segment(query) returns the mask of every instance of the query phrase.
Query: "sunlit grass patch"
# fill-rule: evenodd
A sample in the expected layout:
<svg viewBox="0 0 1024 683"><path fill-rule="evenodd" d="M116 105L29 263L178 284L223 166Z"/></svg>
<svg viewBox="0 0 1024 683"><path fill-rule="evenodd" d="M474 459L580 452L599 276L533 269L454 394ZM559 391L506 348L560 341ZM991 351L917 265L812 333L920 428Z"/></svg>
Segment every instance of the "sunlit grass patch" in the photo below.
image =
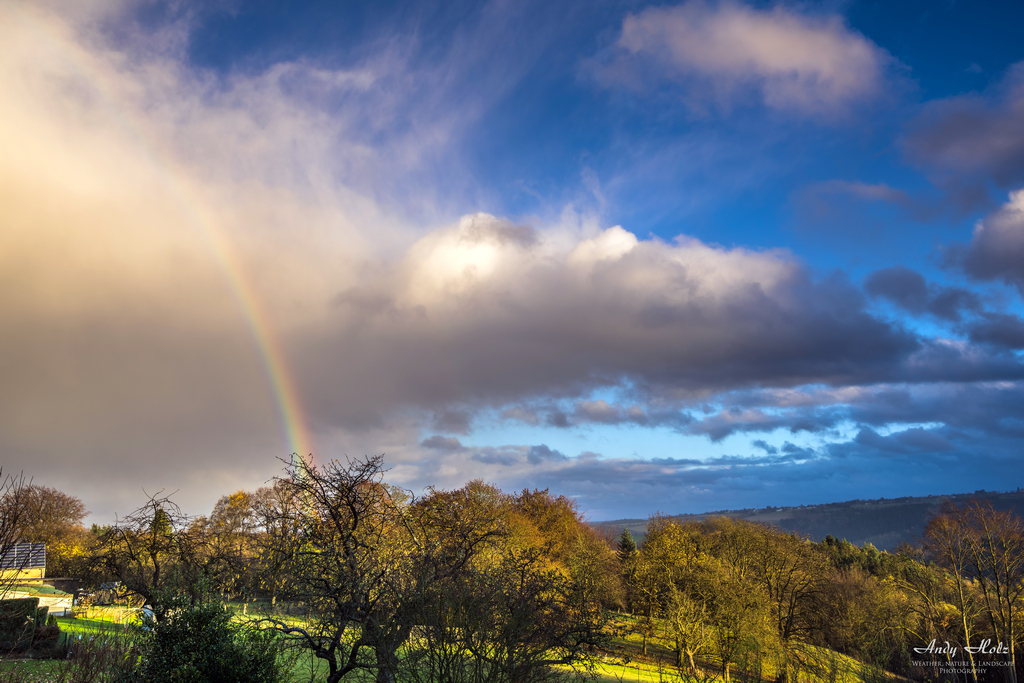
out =
<svg viewBox="0 0 1024 683"><path fill-rule="evenodd" d="M75 614L77 618L98 621L108 622L116 624L132 623L138 621L141 608L137 607L116 606L112 605L110 606L98 606L76 607Z"/></svg>
<svg viewBox="0 0 1024 683"><path fill-rule="evenodd" d="M868 680L874 681L880 678L890 680L904 680L893 673L883 671L843 654L830 650L798 642L794 648L801 659L805 664L804 669L811 674L814 680L830 683L861 683Z"/></svg>
<svg viewBox="0 0 1024 683"><path fill-rule="evenodd" d="M81 617L57 617L56 620L62 632L70 634L91 636L96 635L103 635L113 633L122 633L125 629L125 623L119 622L109 621L105 619L92 619Z"/></svg>
<svg viewBox="0 0 1024 683"><path fill-rule="evenodd" d="M694 673L674 667L675 655L660 620L656 620L647 640L647 655L643 654L642 619L634 615L613 612L606 628L609 637L605 654L598 657L594 667L595 680L604 683L669 683L723 679L720 660L711 652L704 652L697 658L698 672ZM793 643L793 653L799 661L799 678L827 683L860 683L879 680L880 675L887 679L898 680L898 676L882 672L853 658L831 650L802 643ZM735 662L731 669L731 677L734 681L753 680L774 680L780 673L781 664L774 656L759 657L752 652L747 660Z"/></svg>

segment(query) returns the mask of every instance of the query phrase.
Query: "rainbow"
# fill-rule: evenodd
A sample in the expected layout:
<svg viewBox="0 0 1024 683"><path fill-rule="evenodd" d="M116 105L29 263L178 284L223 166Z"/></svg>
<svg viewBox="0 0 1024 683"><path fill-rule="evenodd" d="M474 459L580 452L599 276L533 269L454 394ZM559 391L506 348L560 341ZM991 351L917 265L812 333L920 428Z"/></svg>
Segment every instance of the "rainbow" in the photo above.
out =
<svg viewBox="0 0 1024 683"><path fill-rule="evenodd" d="M193 208L200 228L207 237L233 293L239 304L262 361L290 452L294 455L308 455L312 453L312 439L308 429L299 395L282 348L276 336L268 315L247 275L246 271L226 240L215 227L215 223L203 210L196 208L203 206L198 201L186 205ZM176 186L181 190L191 189L183 174L179 174Z"/></svg>
<svg viewBox="0 0 1024 683"><path fill-rule="evenodd" d="M265 307L258 297L256 289L230 243L218 228L218 221L208 208L198 188L184 171L178 167L172 150L163 148L156 136L148 132L144 120L121 101L114 78L98 62L97 58L78 44L70 30L51 14L30 7L18 13L23 26L30 26L41 48L53 50L116 111L120 112L124 131L132 135L143 151L154 158L164 173L167 186L196 230L203 236L239 306L263 366L276 407L287 446L293 457L312 454L313 445L297 387L288 365L286 357Z"/></svg>

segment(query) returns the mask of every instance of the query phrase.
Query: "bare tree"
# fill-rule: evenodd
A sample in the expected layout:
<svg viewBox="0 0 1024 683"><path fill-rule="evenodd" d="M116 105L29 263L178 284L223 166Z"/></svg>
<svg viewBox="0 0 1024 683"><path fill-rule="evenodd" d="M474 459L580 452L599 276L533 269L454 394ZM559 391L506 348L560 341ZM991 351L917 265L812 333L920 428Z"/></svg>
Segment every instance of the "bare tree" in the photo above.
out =
<svg viewBox="0 0 1024 683"><path fill-rule="evenodd" d="M296 529L298 533L275 537L276 570L281 578L280 595L305 606L307 619L301 624L272 617L264 619L328 665L327 682L334 683L354 671L377 669L373 656L379 642L392 640L393 614L399 592L395 590L409 564L408 548L401 523L401 511L382 482L382 458L377 456L342 464L335 460L319 468L308 459L296 458L286 469L288 477L278 480L283 489L290 490L296 504L280 511L288 518L277 521L276 526Z"/></svg>
<svg viewBox="0 0 1024 683"><path fill-rule="evenodd" d="M757 566L754 573L755 579L766 595L768 608L776 629L787 680L794 680L794 667L801 664L799 650L793 646L795 641L808 640L815 632L824 600L823 596L829 576L828 560L816 545L808 543L796 536L772 527L758 525L752 528L759 537L755 552Z"/></svg>
<svg viewBox="0 0 1024 683"><path fill-rule="evenodd" d="M98 571L118 580L125 592L143 602L153 606L155 619L162 622L166 616L166 604L173 595L183 592L195 603L208 583L199 580L205 577L214 578L224 557L212 553L204 526L183 513L178 505L165 496L153 495L146 503L105 530L98 540L93 559L94 566Z"/></svg>
<svg viewBox="0 0 1024 683"><path fill-rule="evenodd" d="M579 600L579 585L552 568L539 549L524 552L504 547L510 498L477 481L457 491L432 490L420 500L384 483L382 455L316 466L306 459L294 461L278 484L291 491L290 519L274 526L298 530L276 537L281 596L306 606L305 623L270 617L264 619L327 664L327 682L334 683L356 671L372 672L378 683L394 683L410 661L425 662L428 668L407 673L415 678L425 671L441 671L439 680L533 681L548 677L551 664L579 664L600 627L589 602ZM410 659L403 661L398 652L409 643Z"/></svg>
<svg viewBox="0 0 1024 683"><path fill-rule="evenodd" d="M0 468L0 562L4 566L0 573L0 599L4 596L17 581L28 560L27 554L16 557L14 551L19 542L23 539L23 526L27 518L25 506L26 492L28 488L23 474L4 476Z"/></svg>
<svg viewBox="0 0 1024 683"><path fill-rule="evenodd" d="M294 489L288 482L279 480L268 486L259 488L253 495L253 510L256 541L252 561L253 582L250 588L254 593L269 598L272 609L276 608L278 598L287 582L285 567L293 547L300 534L302 521L298 508L299 502Z"/></svg>
<svg viewBox="0 0 1024 683"><path fill-rule="evenodd" d="M998 644L993 652L985 654L1005 655L1010 666L1003 667L1006 680L1016 683L1015 648L1017 637L1015 620L1019 620L1019 608L1024 596L1024 522L1013 513L995 511L990 502L974 500L959 508L949 503L944 505L941 513L930 521L925 530L925 546L930 555L951 571L959 584L960 601L963 606L965 641L970 635L966 617L970 582L977 586L981 599L983 612L987 616Z"/></svg>
<svg viewBox="0 0 1024 683"><path fill-rule="evenodd" d="M962 646L971 646L974 636L974 618L977 614L971 577L971 551L968 531L954 506L946 505L940 514L934 517L928 522L923 537L924 547L927 555L952 574L959 629L963 638ZM972 649L965 649L971 671L971 679L977 683L977 672Z"/></svg>
<svg viewBox="0 0 1024 683"><path fill-rule="evenodd" d="M301 458L288 467L288 478L280 480L294 502L286 511L294 519L275 522L275 527L295 529L298 533L275 536L280 545L273 553L285 561L278 563L284 580L282 594L309 607L308 624L300 627L282 620L273 621L276 628L294 637L329 666L328 682L334 683L355 670L372 670L380 683L394 683L400 664L398 653L436 594L433 588L457 576L499 532L497 520L480 501L471 487L457 492L434 491L420 502L383 482L383 455L342 463L333 460L320 468Z"/></svg>
<svg viewBox="0 0 1024 683"><path fill-rule="evenodd" d="M949 641L969 645L974 639L975 622L980 614L975 593L970 587L964 584L962 571L959 579L949 574L937 565L924 566L922 550L906 544L900 551L901 561L893 580L901 591L911 598L908 609L910 618L905 628L908 634L920 642L929 643L933 640L942 643ZM973 651L964 650L973 671ZM947 663L953 661L951 652L946 652Z"/></svg>

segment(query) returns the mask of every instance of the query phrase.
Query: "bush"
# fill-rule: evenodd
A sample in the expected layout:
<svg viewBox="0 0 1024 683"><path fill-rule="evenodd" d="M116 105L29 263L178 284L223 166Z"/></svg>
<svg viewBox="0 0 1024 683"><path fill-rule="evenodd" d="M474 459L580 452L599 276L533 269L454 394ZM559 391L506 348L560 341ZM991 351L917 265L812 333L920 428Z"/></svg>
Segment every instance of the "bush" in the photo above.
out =
<svg viewBox="0 0 1024 683"><path fill-rule="evenodd" d="M275 633L232 622L232 613L219 603L205 601L190 606L180 599L171 600L166 617L160 622L147 617L138 629L142 654L141 666L124 680L142 683L279 683L287 678L287 667L279 660L280 642Z"/></svg>
<svg viewBox="0 0 1024 683"><path fill-rule="evenodd" d="M61 631L58 625L52 625L42 622L37 624L34 633L32 648L38 655L47 656L53 656L58 649Z"/></svg>
<svg viewBox="0 0 1024 683"><path fill-rule="evenodd" d="M31 646L35 632L39 598L19 598L18 599L0 600L0 651L6 652L26 649Z"/></svg>
<svg viewBox="0 0 1024 683"><path fill-rule="evenodd" d="M128 634L118 634L108 633L98 637L69 637L63 650L62 661L47 679L56 683L98 683L110 681L125 681L134 680L133 673L138 666L141 658L137 639Z"/></svg>

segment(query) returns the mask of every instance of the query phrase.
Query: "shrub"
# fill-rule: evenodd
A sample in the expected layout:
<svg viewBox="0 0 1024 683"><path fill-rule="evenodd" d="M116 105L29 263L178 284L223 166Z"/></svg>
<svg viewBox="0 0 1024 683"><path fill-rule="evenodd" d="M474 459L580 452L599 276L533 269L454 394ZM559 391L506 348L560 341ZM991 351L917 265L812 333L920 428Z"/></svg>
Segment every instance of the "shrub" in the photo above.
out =
<svg viewBox="0 0 1024 683"><path fill-rule="evenodd" d="M287 678L288 668L279 657L281 653L280 642L275 633L232 622L232 613L221 604L214 602L187 604L181 599L173 599L162 622L147 617L137 631L140 637L142 657L139 669L123 680L144 683L279 683Z"/></svg>
<svg viewBox="0 0 1024 683"><path fill-rule="evenodd" d="M18 599L0 600L0 651L22 650L31 646L35 632L36 620L39 598L19 598Z"/></svg>
<svg viewBox="0 0 1024 683"><path fill-rule="evenodd" d="M128 634L117 634L109 633L99 637L68 637L64 651L63 660L48 679L54 683L99 683L107 681L125 681L134 680L134 672L139 665L141 657L137 639Z"/></svg>
<svg viewBox="0 0 1024 683"><path fill-rule="evenodd" d="M59 626L44 623L37 623L34 633L34 637L32 645L33 650L45 654L56 650L61 633Z"/></svg>

